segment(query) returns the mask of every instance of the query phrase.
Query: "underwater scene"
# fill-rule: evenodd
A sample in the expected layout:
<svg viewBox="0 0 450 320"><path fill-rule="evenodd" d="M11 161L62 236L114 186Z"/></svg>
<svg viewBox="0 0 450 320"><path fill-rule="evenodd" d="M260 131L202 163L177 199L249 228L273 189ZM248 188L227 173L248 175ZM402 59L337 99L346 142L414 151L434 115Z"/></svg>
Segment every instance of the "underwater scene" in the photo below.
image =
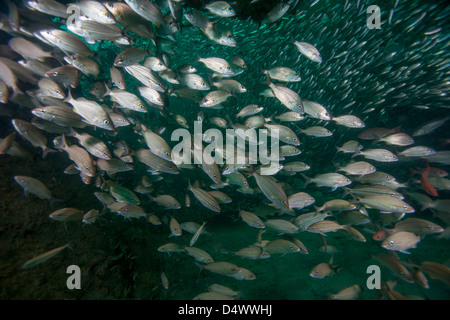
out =
<svg viewBox="0 0 450 320"><path fill-rule="evenodd" d="M450 300L450 45L450 8L445 1L407 0L240 0L232 1L182 0L128 0L120 1L2 0L0 30L0 298L6 300Z"/></svg>

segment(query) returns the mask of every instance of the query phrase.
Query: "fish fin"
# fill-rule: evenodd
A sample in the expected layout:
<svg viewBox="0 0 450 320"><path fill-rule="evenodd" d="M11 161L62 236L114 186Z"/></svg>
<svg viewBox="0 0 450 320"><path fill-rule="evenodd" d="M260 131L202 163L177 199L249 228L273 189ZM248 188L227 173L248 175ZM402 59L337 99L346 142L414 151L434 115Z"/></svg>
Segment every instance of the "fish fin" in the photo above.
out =
<svg viewBox="0 0 450 320"><path fill-rule="evenodd" d="M334 187L332 187L331 192L335 191L338 187L336 186Z"/></svg>
<svg viewBox="0 0 450 320"><path fill-rule="evenodd" d="M74 100L74 99L71 93L71 87L68 88L68 93L66 98L62 101L69 103Z"/></svg>
<svg viewBox="0 0 450 320"><path fill-rule="evenodd" d="M351 157L352 158L353 158L362 154L362 153L359 149L358 151L354 152Z"/></svg>

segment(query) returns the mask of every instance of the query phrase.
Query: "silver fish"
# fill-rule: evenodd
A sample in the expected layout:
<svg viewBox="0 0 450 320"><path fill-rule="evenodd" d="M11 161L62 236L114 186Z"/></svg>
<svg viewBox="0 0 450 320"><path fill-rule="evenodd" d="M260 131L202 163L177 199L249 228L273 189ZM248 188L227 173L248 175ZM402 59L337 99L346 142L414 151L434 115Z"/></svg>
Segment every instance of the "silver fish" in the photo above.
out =
<svg viewBox="0 0 450 320"><path fill-rule="evenodd" d="M221 212L221 209L219 204L215 198L206 191L200 188L194 187L190 185L189 184L188 189L188 190L192 192L196 199L199 200L202 205L211 210L215 212Z"/></svg>
<svg viewBox="0 0 450 320"><path fill-rule="evenodd" d="M111 160L112 158L111 154L108 148L105 143L101 140L87 133L79 133L72 129L68 135L69 135L77 139L82 146L92 155L98 158L107 160Z"/></svg>
<svg viewBox="0 0 450 320"><path fill-rule="evenodd" d="M154 3L148 0L125 0L126 3L138 14L145 19L154 23L158 27L164 23L163 15L160 8Z"/></svg>
<svg viewBox="0 0 450 320"><path fill-rule="evenodd" d="M30 123L23 120L17 119L12 119L11 121L15 130L26 140L30 142L34 147L40 147L43 152L42 156L44 159L49 152L54 152L54 150L46 146L47 142L47 138L42 134L40 130Z"/></svg>
<svg viewBox="0 0 450 320"><path fill-rule="evenodd" d="M141 162L147 165L153 170L159 171L171 174L178 174L179 171L176 165L170 161L164 159L156 155L148 149L140 149L132 152L132 154Z"/></svg>
<svg viewBox="0 0 450 320"><path fill-rule="evenodd" d="M96 102L82 98L75 99L71 94L71 92L69 89L69 94L65 101L69 103L73 106L74 112L82 116L85 122L94 126L102 128L108 130L114 130L113 123L108 114L103 107Z"/></svg>
<svg viewBox="0 0 450 320"><path fill-rule="evenodd" d="M15 176L14 179L23 189L25 194L25 196L29 193L30 193L35 195L41 199L46 199L50 201L51 202L55 200L52 195L50 191L42 182L37 179L31 177L25 176Z"/></svg>
<svg viewBox="0 0 450 320"><path fill-rule="evenodd" d="M25 262L21 267L21 269L28 269L40 264L44 262L53 257L69 246L69 244L65 244L67 245L62 246L46 252L31 259Z"/></svg>

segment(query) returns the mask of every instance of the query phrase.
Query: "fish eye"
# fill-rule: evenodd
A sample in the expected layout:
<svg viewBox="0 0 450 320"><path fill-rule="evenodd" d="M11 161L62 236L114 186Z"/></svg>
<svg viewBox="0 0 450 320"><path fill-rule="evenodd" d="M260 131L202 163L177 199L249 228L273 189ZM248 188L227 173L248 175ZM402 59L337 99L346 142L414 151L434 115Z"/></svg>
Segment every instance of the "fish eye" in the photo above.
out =
<svg viewBox="0 0 450 320"><path fill-rule="evenodd" d="M53 71L53 76L58 76L58 72L56 70L54 73Z"/></svg>
<svg viewBox="0 0 450 320"><path fill-rule="evenodd" d="M404 209L408 209L408 206L404 205L406 206L403 206Z"/></svg>
<svg viewBox="0 0 450 320"><path fill-rule="evenodd" d="M109 124L109 122L106 118L103 122L105 123L103 124Z"/></svg>
<svg viewBox="0 0 450 320"><path fill-rule="evenodd" d="M389 243L389 245L394 245L394 241L392 239Z"/></svg>

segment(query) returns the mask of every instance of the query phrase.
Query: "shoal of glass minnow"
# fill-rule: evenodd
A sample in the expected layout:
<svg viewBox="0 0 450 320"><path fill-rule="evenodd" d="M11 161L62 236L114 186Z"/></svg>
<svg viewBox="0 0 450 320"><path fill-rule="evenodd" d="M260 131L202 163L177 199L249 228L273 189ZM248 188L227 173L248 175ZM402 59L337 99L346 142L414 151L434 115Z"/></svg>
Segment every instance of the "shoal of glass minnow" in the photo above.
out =
<svg viewBox="0 0 450 320"><path fill-rule="evenodd" d="M204 7L193 4L212 24L203 31L185 17L194 11L190 1L182 4L184 12L173 41L151 22L146 22L156 35L156 44L125 29L129 45L119 45L109 40L88 45L100 69L97 78L79 72L79 85L69 88L60 84L65 96L97 102L106 110L122 115L130 124L110 130L94 125L93 119L84 119L87 125L74 128L78 134L87 133L103 142L116 162L106 162L89 152L65 125L65 140L45 126L38 129L44 138L39 138L20 127L17 118L31 123L38 117L31 110L49 102L24 102L8 80L8 69L12 70L24 95L36 99L38 86L19 76L17 70L5 63L0 79L9 87L9 98L1 107L0 161L13 156L19 163L0 162L5 165L22 167L29 152L37 163L48 163L44 172L10 170L16 197L30 201L25 204L48 202L51 206L39 207L53 222L85 225L77 230L82 237L95 229L115 245L114 254L102 258L117 261L131 274L117 282L128 281L128 293L107 293L104 297L143 299L211 299L268 300L385 299L449 299L450 272L448 231L450 199L448 135L449 43L450 8L444 2L410 1L287 1L289 8L276 22L268 23L276 16L267 0L254 1L251 11L239 1L229 4L238 13L230 18L211 13L221 7L211 2ZM302 152L279 159L280 167L268 175L261 174L261 162L239 167L230 175L222 173L227 165L186 164L174 165L160 140L145 137L145 131L152 130L173 149L178 142L171 137L174 130L185 129L193 135L196 121L201 119L202 131L218 127L220 117L224 122L221 132L241 126L251 116L235 117L247 105L263 106L258 130L279 125L287 126L296 137L285 137L280 144L298 148ZM193 65L211 89L190 92L201 99L219 88L213 84L225 79L237 80L246 90L242 93L234 91L218 106L201 108L201 102L184 98L179 90L187 87L185 83L175 84L164 80L164 108L152 107L138 90L145 85L118 65L128 91L140 99L149 111L144 113L118 106L111 95L97 97L91 93L95 82L116 91L109 72L118 54L128 47L148 50L146 57L156 56L164 60L170 70L179 71L182 65ZM18 272L36 272L37 268L52 268L75 253L65 249L69 241L63 237L54 246L27 252L28 260L18 261ZM22 37L53 53L56 58L46 58L41 62L54 67L68 64L63 57L68 54L18 29L14 30L14 4L9 4L8 26L3 26L2 43L8 45L11 38ZM302 120L282 121L276 117L292 110L281 96L284 87L301 97ZM199 58L223 58L238 75L229 78L219 75ZM206 37L213 28L235 39L236 46L223 45ZM301 79L279 81L270 69L287 66ZM313 45L320 54L320 63L301 53L294 41ZM33 25L26 8L18 23L26 30L42 29ZM40 13L53 22L52 27L67 31L66 19ZM312 102L320 104L330 118L323 121L312 112ZM157 1L157 9L166 16L171 16L170 6L177 2ZM373 4L380 9L379 28L368 28L377 21L376 11L367 10ZM68 195L78 193L85 195L82 202L74 203ZM360 121L350 124L339 116L353 115ZM237 56L245 61L246 69L231 63ZM299 161L295 169L284 170L283 165ZM142 2L148 5L151 0L125 1L124 5ZM66 192L52 187L56 178ZM138 281L149 276L148 289ZM120 250L131 255L132 259L120 258ZM69 109L79 110L67 100ZM183 79L183 73L177 72L176 79ZM36 81L46 77L34 74ZM74 180L68 173L81 176ZM17 54L16 61L26 59Z"/></svg>

